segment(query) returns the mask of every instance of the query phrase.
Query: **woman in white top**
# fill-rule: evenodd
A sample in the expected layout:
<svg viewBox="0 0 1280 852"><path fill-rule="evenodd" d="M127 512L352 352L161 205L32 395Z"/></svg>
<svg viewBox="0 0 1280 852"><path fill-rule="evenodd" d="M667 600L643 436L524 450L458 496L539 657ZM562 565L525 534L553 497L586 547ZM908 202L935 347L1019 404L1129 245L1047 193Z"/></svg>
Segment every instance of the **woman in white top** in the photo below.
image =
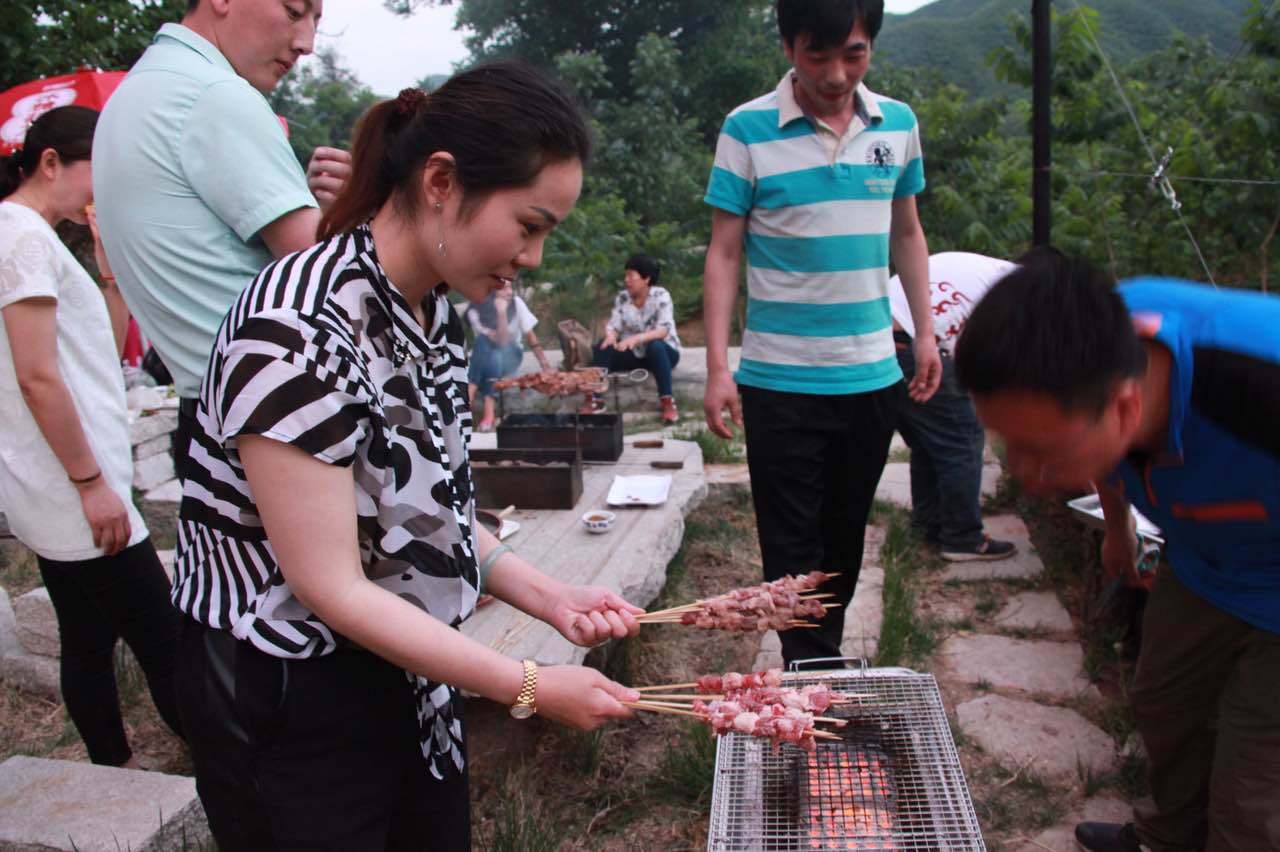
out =
<svg viewBox="0 0 1280 852"><path fill-rule="evenodd" d="M40 571L58 618L61 647L61 689L67 709L95 763L136 767L122 724L113 666L114 644L123 637L142 666L159 712L172 729L181 731L173 683L178 614L169 601L168 583L141 516L131 502L132 461L120 355L128 316L94 230L95 256L106 287L100 290L55 234L54 226L66 219L93 227L90 153L97 112L71 105L46 112L29 127L24 148L6 160L0 175L0 382L0 500L14 534L37 554Z"/></svg>
<svg viewBox="0 0 1280 852"><path fill-rule="evenodd" d="M534 330L538 321L508 281L481 303L467 307L466 315L474 333L475 340L468 370L469 393L472 409L478 392L483 401L482 415L477 425L477 431L489 431L494 425L494 399L496 395L493 385L494 380L516 373L523 358L522 338L528 341L543 371L551 369Z"/></svg>
<svg viewBox="0 0 1280 852"><path fill-rule="evenodd" d="M658 387L661 419L665 422L675 422L678 418L672 390L672 371L679 361L681 345L676 330L672 297L665 288L657 286L661 270L656 260L645 255L634 255L625 263L624 290L618 294L602 341L594 347L593 365L603 367L612 372L645 369L653 374ZM585 414L603 409L601 401L592 394L588 394L582 410Z"/></svg>

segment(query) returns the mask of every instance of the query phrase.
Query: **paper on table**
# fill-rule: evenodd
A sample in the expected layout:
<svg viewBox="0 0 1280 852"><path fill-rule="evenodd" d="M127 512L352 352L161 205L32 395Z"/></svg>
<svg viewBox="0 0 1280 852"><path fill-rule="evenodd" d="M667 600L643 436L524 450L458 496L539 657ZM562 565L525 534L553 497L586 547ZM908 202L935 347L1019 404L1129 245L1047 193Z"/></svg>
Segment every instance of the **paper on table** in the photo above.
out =
<svg viewBox="0 0 1280 852"><path fill-rule="evenodd" d="M607 496L607 504L615 506L660 505L667 499L672 481L671 475L634 475L632 476L615 476Z"/></svg>

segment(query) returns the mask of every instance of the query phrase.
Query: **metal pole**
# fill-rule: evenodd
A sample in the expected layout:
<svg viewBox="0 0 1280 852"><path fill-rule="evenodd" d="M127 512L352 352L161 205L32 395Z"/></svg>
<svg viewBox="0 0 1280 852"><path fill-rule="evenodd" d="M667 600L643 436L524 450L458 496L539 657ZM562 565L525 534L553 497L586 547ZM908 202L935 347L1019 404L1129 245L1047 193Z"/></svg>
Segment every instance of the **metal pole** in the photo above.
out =
<svg viewBox="0 0 1280 852"><path fill-rule="evenodd" d="M1051 24L1049 0L1032 0L1032 104L1033 162L1032 192L1033 200L1033 242L1035 246L1048 245L1051 240L1052 203L1051 192L1051 56Z"/></svg>

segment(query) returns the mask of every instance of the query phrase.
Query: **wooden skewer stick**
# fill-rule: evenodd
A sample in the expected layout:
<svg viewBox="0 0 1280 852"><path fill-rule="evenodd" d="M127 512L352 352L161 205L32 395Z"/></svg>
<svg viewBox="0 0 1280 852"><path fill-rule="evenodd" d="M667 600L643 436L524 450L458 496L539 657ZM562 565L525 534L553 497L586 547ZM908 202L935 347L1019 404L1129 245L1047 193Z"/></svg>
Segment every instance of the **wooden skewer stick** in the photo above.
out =
<svg viewBox="0 0 1280 852"><path fill-rule="evenodd" d="M806 733L811 735L816 738L834 740L838 740L842 739L839 735L832 733L815 729L807 729Z"/></svg>
<svg viewBox="0 0 1280 852"><path fill-rule="evenodd" d="M664 684L639 687L634 687L638 692L660 691L671 691L688 688L697 688L698 682L690 682L686 683Z"/></svg>
<svg viewBox="0 0 1280 852"><path fill-rule="evenodd" d="M651 712L693 717L705 720L706 715L688 710L674 708L659 704L653 704L645 702L621 702L626 706L639 710Z"/></svg>

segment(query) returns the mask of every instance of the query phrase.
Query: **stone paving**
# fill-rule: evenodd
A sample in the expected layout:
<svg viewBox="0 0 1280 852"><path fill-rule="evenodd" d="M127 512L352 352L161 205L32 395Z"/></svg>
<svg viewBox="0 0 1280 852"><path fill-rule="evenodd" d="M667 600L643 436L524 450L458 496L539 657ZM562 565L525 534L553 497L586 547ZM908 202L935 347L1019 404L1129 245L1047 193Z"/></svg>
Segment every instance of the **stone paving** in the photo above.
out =
<svg viewBox="0 0 1280 852"><path fill-rule="evenodd" d="M209 835L205 814L196 794L194 778L188 777L16 755L0 764L0 850L74 849L84 852L164 852L168 850L205 848Z"/></svg>

